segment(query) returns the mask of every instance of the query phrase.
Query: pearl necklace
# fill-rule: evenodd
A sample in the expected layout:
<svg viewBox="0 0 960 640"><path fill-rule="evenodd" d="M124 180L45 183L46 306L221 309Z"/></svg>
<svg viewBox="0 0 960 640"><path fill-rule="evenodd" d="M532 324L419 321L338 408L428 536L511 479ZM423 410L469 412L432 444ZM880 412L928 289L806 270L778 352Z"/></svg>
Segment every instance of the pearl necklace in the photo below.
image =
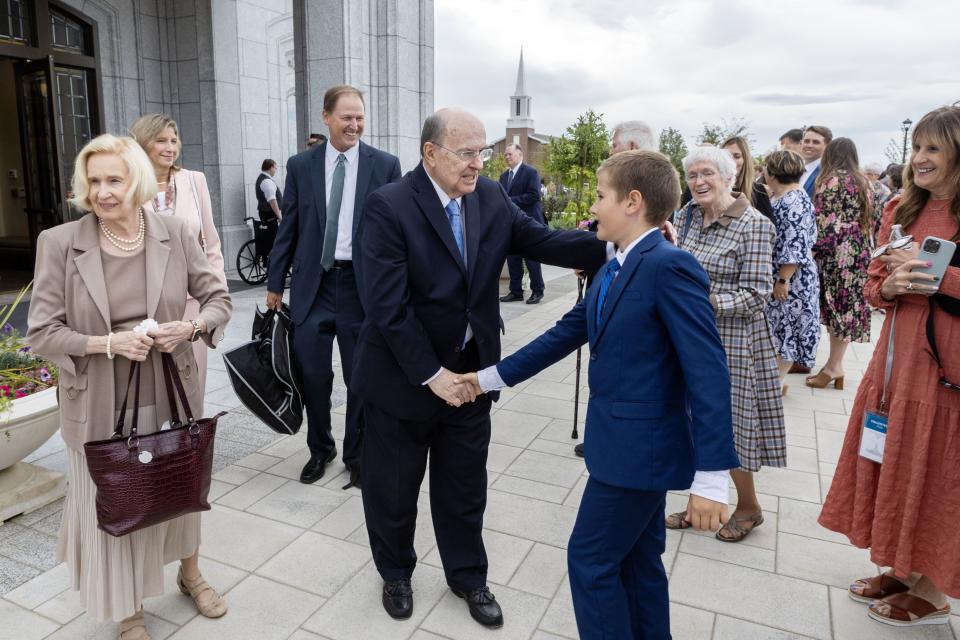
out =
<svg viewBox="0 0 960 640"><path fill-rule="evenodd" d="M136 251L142 245L145 234L145 223L142 207L139 211L139 227L137 236L131 240L118 236L109 230L102 218L98 218L99 225L105 236L108 241L121 251L130 252Z"/></svg>

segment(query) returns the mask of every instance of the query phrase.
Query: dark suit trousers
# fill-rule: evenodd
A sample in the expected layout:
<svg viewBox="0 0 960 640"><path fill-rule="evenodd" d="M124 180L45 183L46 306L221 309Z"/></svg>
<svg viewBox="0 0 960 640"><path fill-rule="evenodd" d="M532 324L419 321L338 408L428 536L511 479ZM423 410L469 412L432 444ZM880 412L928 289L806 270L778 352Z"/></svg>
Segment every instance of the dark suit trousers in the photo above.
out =
<svg viewBox="0 0 960 640"><path fill-rule="evenodd" d="M545 287L542 275L541 263L524 258L516 255L510 255L507 259L508 272L510 277L509 286L510 292L519 295L523 295L522 281L524 261L530 276L530 280L531 292L536 293L543 294Z"/></svg>
<svg viewBox="0 0 960 640"><path fill-rule="evenodd" d="M331 427L330 409L334 374L332 367L332 347L335 336L338 343L344 380L349 388L351 378L355 344L363 318L363 313L352 268L334 268L324 274L312 307L303 323L295 327L293 344L295 360L301 372L308 423L307 441L312 457L325 459L335 445ZM345 433L343 447L344 464L353 465L359 462L363 414L361 400L348 390Z"/></svg>
<svg viewBox="0 0 960 640"><path fill-rule="evenodd" d="M668 584L661 557L665 547L665 492L633 490L605 484L590 477L587 483L568 547L568 567L575 614L580 638L584 640L601 640L611 638L626 640L667 640L671 639L669 619Z"/></svg>
<svg viewBox="0 0 960 640"><path fill-rule="evenodd" d="M366 404L366 427L363 450L363 503L373 559L384 580L397 580L411 577L417 561L414 545L418 500L429 453L430 467L430 505L437 543L448 584L455 589L467 591L486 585L487 559L482 539L482 527L487 488L486 463L491 429L489 396L483 395L474 402L458 408L446 406L431 420L420 422L402 420L370 404ZM476 371L478 363L475 346L471 340L454 372Z"/></svg>

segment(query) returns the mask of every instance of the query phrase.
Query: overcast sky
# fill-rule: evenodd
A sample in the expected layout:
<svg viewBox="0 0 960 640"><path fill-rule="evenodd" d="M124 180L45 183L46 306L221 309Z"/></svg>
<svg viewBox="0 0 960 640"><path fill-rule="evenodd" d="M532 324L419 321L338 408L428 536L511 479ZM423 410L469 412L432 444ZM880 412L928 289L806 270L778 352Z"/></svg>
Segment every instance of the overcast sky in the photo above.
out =
<svg viewBox="0 0 960 640"><path fill-rule="evenodd" d="M524 51L527 93L532 96L532 114L537 132L558 135L589 107L603 114L608 127L627 119L645 119L657 132L671 126L680 130L690 144L704 122L742 117L749 121L756 154L769 150L787 128L820 123L856 141L862 162L887 162L883 151L891 138L901 139L900 124L906 117L916 121L930 109L960 100L960 0L805 0L801 2L674 0L617 1L613 0L435 0L435 106L462 106L481 116L490 141L503 136L521 45Z"/></svg>

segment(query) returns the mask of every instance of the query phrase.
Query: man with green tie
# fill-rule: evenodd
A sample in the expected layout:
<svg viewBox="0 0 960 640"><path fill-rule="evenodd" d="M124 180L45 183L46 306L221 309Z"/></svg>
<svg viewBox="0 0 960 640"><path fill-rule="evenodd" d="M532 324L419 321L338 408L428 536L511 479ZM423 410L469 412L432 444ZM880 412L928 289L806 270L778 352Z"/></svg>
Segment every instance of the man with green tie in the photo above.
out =
<svg viewBox="0 0 960 640"><path fill-rule="evenodd" d="M362 92L353 86L340 85L329 88L323 99L323 120L329 129L330 139L288 159L282 217L270 261L266 307L279 310L282 302L285 277L292 265L290 311L295 326L293 352L303 380L303 394L307 411L310 457L299 478L304 484L314 483L324 475L325 465L337 456L330 417L333 378L332 343L337 337L345 385L350 385L355 339L364 316L356 284L363 274L354 269L364 202L368 194L401 176L399 159L360 141L365 121L365 107ZM360 456L363 413L359 399L348 391L343 461L351 475L347 487L361 485Z"/></svg>

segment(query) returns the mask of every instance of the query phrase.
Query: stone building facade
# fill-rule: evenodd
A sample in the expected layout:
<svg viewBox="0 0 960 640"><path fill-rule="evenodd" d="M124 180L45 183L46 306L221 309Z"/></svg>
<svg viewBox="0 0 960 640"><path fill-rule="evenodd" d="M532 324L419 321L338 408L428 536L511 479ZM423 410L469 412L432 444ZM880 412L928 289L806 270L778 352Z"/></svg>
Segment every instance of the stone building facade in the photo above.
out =
<svg viewBox="0 0 960 640"><path fill-rule="evenodd" d="M357 86L365 93L367 111L366 142L400 156L405 171L417 163L420 123L433 109L433 1L423 0L9 0L35 22L60 13L79 24L83 41L90 45L85 58L96 63L86 77L85 112L81 112L74 148L101 132L124 133L134 120L146 112L167 112L179 122L183 144L182 165L206 173L228 269L240 245L251 236L242 219L256 213L253 184L265 157L277 160L282 184L286 158L301 150L308 132L327 132L322 122L322 97L328 86L345 82ZM71 216L65 205L65 193L72 169L70 139L58 130L59 191L52 200L61 220ZM16 70L27 64L17 58L19 50L43 45L0 31L0 66L7 59ZM53 45L50 84L58 91L58 70L69 68L71 57ZM24 215L17 203L0 202L0 220ZM29 145L32 138L27 132L19 137ZM25 225L9 226L22 235Z"/></svg>

